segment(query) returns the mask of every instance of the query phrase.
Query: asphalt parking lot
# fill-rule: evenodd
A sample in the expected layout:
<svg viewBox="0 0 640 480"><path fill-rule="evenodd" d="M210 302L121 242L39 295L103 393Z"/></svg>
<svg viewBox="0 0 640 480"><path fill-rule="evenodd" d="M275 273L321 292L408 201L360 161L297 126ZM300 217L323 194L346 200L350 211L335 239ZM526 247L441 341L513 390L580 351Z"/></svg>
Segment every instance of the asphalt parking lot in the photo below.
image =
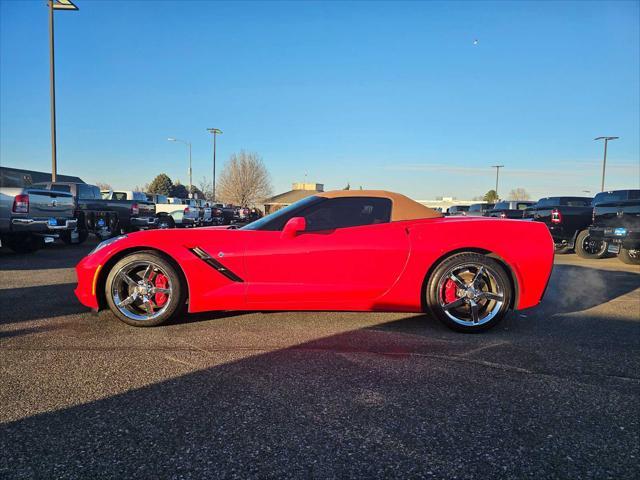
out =
<svg viewBox="0 0 640 480"><path fill-rule="evenodd" d="M91 314L74 299L74 265L93 245L69 247L56 245L31 255L0 254L0 478L383 478L636 478L640 462L640 270L613 259L586 261L571 255L558 257L547 295L539 308L515 313L494 330L478 336L450 332L433 319L415 314L314 313L217 313L189 315L169 326L151 329L135 329L116 320L109 312Z"/></svg>

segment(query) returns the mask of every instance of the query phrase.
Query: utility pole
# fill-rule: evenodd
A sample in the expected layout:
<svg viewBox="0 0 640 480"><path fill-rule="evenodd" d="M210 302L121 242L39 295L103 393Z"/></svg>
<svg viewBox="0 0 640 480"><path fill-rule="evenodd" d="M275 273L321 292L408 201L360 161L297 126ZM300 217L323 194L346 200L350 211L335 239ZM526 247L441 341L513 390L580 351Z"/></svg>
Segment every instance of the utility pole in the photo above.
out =
<svg viewBox="0 0 640 480"><path fill-rule="evenodd" d="M497 199L499 199L498 189L499 175L499 169L504 167L504 165L495 165L491 167L494 168L496 168L496 177L495 190Z"/></svg>
<svg viewBox="0 0 640 480"><path fill-rule="evenodd" d="M70 0L48 0L49 14L49 23L50 69L50 98L51 120L51 137L52 159L52 171L51 178L54 183L57 179L57 152L56 129L56 111L55 88L55 59L54 36L54 10L60 9L63 10L79 10Z"/></svg>
<svg viewBox="0 0 640 480"><path fill-rule="evenodd" d="M215 204L216 198L216 136L223 133L220 129L216 128L208 128L207 131L213 135L213 169L212 192L212 200Z"/></svg>
<svg viewBox="0 0 640 480"><path fill-rule="evenodd" d="M603 136L593 139L596 140L604 140L604 153L602 170L601 187L601 191L604 191L605 181L605 174L607 154L607 149L608 141L617 139L620 137L612 136Z"/></svg>

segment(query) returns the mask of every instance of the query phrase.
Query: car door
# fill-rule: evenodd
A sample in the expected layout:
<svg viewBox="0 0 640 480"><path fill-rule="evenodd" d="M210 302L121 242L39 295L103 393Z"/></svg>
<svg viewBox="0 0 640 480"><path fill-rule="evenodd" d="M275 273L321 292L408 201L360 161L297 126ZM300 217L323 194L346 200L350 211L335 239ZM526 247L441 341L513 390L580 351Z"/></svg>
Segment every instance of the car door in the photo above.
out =
<svg viewBox="0 0 640 480"><path fill-rule="evenodd" d="M329 199L295 215L305 217L307 229L292 238L283 237L281 230L271 231L254 230L247 239L245 261L248 286L247 299L251 307L272 308L329 309L366 309L372 307L374 300L384 294L395 282L403 270L409 254L409 236L402 224L390 222L391 201L384 198L347 197Z"/></svg>

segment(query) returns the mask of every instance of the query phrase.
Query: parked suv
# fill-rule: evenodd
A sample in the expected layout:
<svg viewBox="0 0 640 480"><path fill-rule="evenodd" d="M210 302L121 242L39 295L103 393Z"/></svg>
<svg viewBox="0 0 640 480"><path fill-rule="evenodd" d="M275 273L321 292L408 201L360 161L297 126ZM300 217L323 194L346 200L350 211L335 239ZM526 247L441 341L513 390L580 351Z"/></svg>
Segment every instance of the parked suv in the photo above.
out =
<svg viewBox="0 0 640 480"><path fill-rule="evenodd" d="M523 211L527 208L537 203L533 201L517 200L519 201L501 201L495 204L494 208L486 212L485 216L502 218L517 219L523 218Z"/></svg>
<svg viewBox="0 0 640 480"><path fill-rule="evenodd" d="M470 207L467 205L455 205L457 206L453 206L449 207L447 211L447 215L452 216L467 215L467 211L468 212Z"/></svg>
<svg viewBox="0 0 640 480"><path fill-rule="evenodd" d="M591 197L559 196L561 197L548 197L540 199L536 204L524 210L524 218L544 223L547 225L555 243L556 253L562 254L571 252L574 248L577 254L584 258L600 258L606 255L607 246L600 240L594 239L589 233L589 227L592 221L593 206Z"/></svg>
<svg viewBox="0 0 640 480"><path fill-rule="evenodd" d="M601 240L608 245L607 252L616 254L622 262L636 265L640 264L640 190L620 190L616 191L601 192L594 198L593 221L589 233L595 239Z"/></svg>

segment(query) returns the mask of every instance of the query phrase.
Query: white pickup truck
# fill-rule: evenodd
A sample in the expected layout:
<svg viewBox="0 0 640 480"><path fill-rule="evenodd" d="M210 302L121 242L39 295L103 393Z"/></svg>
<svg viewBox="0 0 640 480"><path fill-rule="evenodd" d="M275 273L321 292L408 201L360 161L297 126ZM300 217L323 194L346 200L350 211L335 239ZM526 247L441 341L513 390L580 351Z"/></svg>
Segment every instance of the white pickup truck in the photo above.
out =
<svg viewBox="0 0 640 480"><path fill-rule="evenodd" d="M195 205L190 205L184 202L195 202L192 200L186 200L174 197L168 197L164 195L147 193L145 198L149 201L155 203L156 209L156 214L158 218L158 228L193 227L198 226L200 221L200 209Z"/></svg>

